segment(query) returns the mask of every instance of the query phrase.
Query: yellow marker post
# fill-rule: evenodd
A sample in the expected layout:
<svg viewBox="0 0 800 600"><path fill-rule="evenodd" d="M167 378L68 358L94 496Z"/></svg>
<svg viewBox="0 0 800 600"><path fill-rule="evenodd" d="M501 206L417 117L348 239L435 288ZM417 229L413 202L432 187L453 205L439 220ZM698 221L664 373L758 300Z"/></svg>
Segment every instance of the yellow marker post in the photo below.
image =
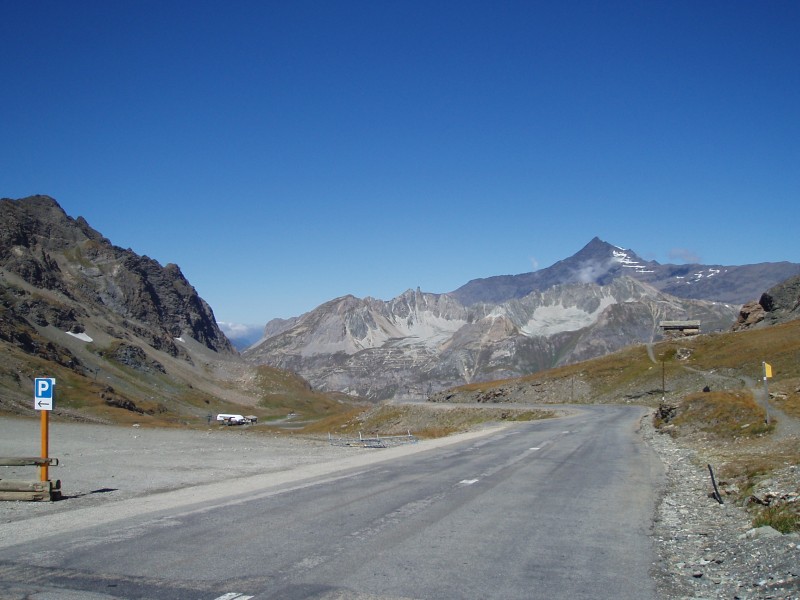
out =
<svg viewBox="0 0 800 600"><path fill-rule="evenodd" d="M773 377L771 364L762 361L764 375L763 378L764 386L764 390L765 398L764 396L765 410L765 423L769 425L771 420L769 409L769 400L768 379Z"/></svg>

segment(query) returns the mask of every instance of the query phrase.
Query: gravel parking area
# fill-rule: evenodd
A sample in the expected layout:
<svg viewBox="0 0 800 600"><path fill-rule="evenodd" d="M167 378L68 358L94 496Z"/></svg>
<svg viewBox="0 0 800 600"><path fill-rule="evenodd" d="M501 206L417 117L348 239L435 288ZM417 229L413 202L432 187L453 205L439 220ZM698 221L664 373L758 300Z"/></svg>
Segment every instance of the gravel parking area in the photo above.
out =
<svg viewBox="0 0 800 600"><path fill-rule="evenodd" d="M26 502L0 501L0 539L4 524L37 521L61 522L42 518L70 511L73 521L115 511L119 515L126 511L145 511L144 506L186 504L237 493L247 494L317 476L330 475L338 470L362 466L488 434L504 426L491 426L471 432L385 449L374 449L331 445L328 440L267 433L255 427L228 427L213 424L206 430L155 429L62 422L50 424L49 456L59 458L59 466L49 467L49 478L61 480L64 499L56 502ZM40 423L35 419L0 418L0 456L39 456L41 447ZM0 479L39 480L38 467L0 467Z"/></svg>
<svg viewBox="0 0 800 600"><path fill-rule="evenodd" d="M57 422L50 424L50 456L59 459L59 466L49 467L49 479L61 479L64 499L56 502L0 502L0 523L109 503L164 491L224 481L234 478L280 472L306 465L336 462L359 453L359 448L332 447L327 441L268 434L251 428L212 425L208 430L174 430ZM34 419L0 418L0 456L39 456L41 448L40 422ZM0 467L0 479L39 480L38 467Z"/></svg>

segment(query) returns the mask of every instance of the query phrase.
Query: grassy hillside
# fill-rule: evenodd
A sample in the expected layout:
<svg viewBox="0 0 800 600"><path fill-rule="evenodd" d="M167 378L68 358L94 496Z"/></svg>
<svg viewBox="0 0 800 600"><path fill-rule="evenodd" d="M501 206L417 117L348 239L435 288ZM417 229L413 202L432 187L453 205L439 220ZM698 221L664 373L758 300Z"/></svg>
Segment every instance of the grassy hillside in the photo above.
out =
<svg viewBox="0 0 800 600"><path fill-rule="evenodd" d="M487 402L522 401L532 403L610 403L629 402L657 406L662 400L673 401L708 387L712 390L762 389L762 360L772 364L774 377L769 383L770 392L779 394L788 411L796 410L800 378L800 319L788 323L758 330L704 335L660 342L650 346L640 345L632 346L607 356L510 380L475 383L436 394L432 399L436 401L461 402Z"/></svg>
<svg viewBox="0 0 800 600"><path fill-rule="evenodd" d="M31 355L10 344L0 344L3 360L0 364L0 415L20 415L35 416L33 405L33 380L38 377L54 377L57 382L52 419L60 419L164 427L187 427L204 426L219 413L253 414L263 421L277 420L293 413L298 419L315 420L352 409L354 398L341 394L327 394L313 391L306 381L294 374L267 367L254 367L230 357L220 358L209 352L195 354L192 362L174 359L161 353L156 356L170 372L155 369L135 369L114 359L113 343L107 346L97 343L81 348L78 366Z"/></svg>

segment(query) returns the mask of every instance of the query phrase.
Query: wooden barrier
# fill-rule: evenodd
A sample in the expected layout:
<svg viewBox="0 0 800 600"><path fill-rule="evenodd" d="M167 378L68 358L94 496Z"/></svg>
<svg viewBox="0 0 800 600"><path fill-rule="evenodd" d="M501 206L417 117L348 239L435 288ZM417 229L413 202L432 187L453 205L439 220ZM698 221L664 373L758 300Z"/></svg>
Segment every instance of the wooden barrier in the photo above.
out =
<svg viewBox="0 0 800 600"><path fill-rule="evenodd" d="M0 500L21 501L53 501L61 498L61 480L32 481L23 480L0 479ZM54 458L28 457L0 457L0 466L54 466L58 465L58 459Z"/></svg>

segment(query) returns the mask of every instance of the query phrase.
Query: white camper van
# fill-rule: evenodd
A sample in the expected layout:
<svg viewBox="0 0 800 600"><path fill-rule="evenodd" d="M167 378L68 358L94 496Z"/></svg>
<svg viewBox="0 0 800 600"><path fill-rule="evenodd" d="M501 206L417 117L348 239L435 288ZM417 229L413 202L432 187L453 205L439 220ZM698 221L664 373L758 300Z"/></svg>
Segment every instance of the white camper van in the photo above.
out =
<svg viewBox="0 0 800 600"><path fill-rule="evenodd" d="M243 424L249 422L244 416L237 414L225 414L221 413L217 415L216 420L222 422L228 425Z"/></svg>

